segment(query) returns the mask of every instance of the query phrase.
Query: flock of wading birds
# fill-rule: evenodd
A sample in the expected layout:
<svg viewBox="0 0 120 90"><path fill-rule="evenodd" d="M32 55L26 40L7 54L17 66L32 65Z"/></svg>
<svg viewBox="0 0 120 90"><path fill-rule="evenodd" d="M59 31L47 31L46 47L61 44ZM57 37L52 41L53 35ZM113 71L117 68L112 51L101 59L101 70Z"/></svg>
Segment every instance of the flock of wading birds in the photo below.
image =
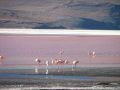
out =
<svg viewBox="0 0 120 90"><path fill-rule="evenodd" d="M59 66L62 65L66 65L70 63L68 60L64 60L62 57L62 56L64 52L63 50L61 51L60 51L59 55L60 53L60 57L58 58L53 59L51 62L52 65L58 65L58 70L56 71L60 72L60 70ZM80 62L78 60L74 60L73 62L72 60L72 70L73 72L76 67L76 65ZM88 54L89 56L94 58L96 56L96 52L94 51L89 51ZM46 74L50 73L49 72L48 67L50 63L49 61L45 61L46 69ZM34 60L38 65L41 65L42 61L41 59L37 58ZM39 74L38 66L35 66L35 73L38 74ZM0 56L0 64L4 63L3 62L4 57L2 56Z"/></svg>

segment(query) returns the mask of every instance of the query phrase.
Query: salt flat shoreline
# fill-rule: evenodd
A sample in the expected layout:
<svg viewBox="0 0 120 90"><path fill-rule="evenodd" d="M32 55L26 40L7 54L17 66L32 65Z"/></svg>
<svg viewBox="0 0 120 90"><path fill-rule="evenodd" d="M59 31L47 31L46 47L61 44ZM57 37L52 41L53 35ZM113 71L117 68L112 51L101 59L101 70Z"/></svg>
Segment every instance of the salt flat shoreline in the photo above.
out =
<svg viewBox="0 0 120 90"><path fill-rule="evenodd" d="M97 80L99 81L94 81L90 80L90 81L85 80L87 81L77 80L71 80L57 79L41 78L35 78L37 79L33 78L35 79L31 78L19 78L21 79L15 78L0 78L0 89L4 90L5 89L7 90L8 88L10 89L11 87L11 90L13 89L15 90L19 89L22 90L20 89L24 90L29 89L27 90L31 89L29 90L33 89L31 90L38 89L49 89L47 88L52 89L65 89L65 88L69 89L73 88L71 89L89 89L87 88L92 89L100 89L100 88L104 90L105 88L109 90L109 89L112 90L110 89L115 90L119 90L120 86L119 88L120 84L120 81L109 81L103 79L105 78L101 79Z"/></svg>
<svg viewBox="0 0 120 90"><path fill-rule="evenodd" d="M48 87L23 87L9 88L0 88L3 90L9 90L7 89L12 90L41 90L39 89L46 90L58 90L56 89L60 90L64 90L62 89L67 90L94 90L92 89L98 90L102 90L100 89L105 90L119 90L120 88L120 87L100 87L95 86L91 87L50 87L52 88Z"/></svg>
<svg viewBox="0 0 120 90"><path fill-rule="evenodd" d="M65 81L63 80L70 81L75 81L79 82L78 81L82 82L84 81L97 82L95 81L100 82L120 82L120 70L119 72L120 68L119 67L99 68L80 68L78 67L72 71L71 68L61 68L59 72L58 73L57 68L50 68L49 71L48 75L45 74L45 71L47 70L39 68L39 73L36 73L34 72L34 68L30 69L0 69L0 83L7 82L7 81L12 82L12 81L17 83L18 82L23 82L24 84L24 79L26 83L27 79L29 84L31 82L29 81L30 79L32 84L33 82L31 81L36 80L38 80L35 82L39 82L41 80L61 80ZM58 78L53 78L56 77ZM69 77L68 79L66 78ZM78 76L78 80L77 78Z"/></svg>
<svg viewBox="0 0 120 90"><path fill-rule="evenodd" d="M120 77L120 67L78 67L74 68L73 72L72 69L72 67L66 67L60 66L60 70L58 73L58 67L56 66L57 67L49 68L48 66L49 74L50 75L61 75L68 76L66 75L73 76L95 76L93 77L97 76L112 77ZM38 73L35 73L35 67L22 67L24 68L18 67L9 67L7 68L0 68L0 74L31 74L35 75L39 74L40 75L44 75L46 71L45 67L38 67Z"/></svg>
<svg viewBox="0 0 120 90"><path fill-rule="evenodd" d="M104 90L105 88L109 90L110 89L115 90L119 90L120 82L120 77L119 73L120 71L119 67L99 68L81 68L77 67L74 71L71 71L71 68L61 68L59 73L58 71L57 73L57 68L51 68L49 69L50 71L48 75L45 75L45 69L40 68L39 71L39 73L37 74L34 73L34 68L28 69L0 69L0 89L5 90L9 89L8 88L12 90L23 89L21 90L32 89L48 89L48 88L52 89L56 89L60 88L65 89L65 88L70 89L86 89L89 87L90 90L100 88ZM79 79L80 78L76 79L72 78L73 77L82 77ZM19 75L23 77L18 77L13 75ZM70 77L68 76L72 77L67 79L66 77ZM50 76L54 77L52 78L48 77ZM58 78L53 78L57 76ZM87 79L85 78L84 80L84 77L87 77ZM10 76L9 75L12 75L12 77ZM8 74L8 76L4 76L7 75ZM61 78L59 78L60 75ZM65 78L62 78L63 77Z"/></svg>

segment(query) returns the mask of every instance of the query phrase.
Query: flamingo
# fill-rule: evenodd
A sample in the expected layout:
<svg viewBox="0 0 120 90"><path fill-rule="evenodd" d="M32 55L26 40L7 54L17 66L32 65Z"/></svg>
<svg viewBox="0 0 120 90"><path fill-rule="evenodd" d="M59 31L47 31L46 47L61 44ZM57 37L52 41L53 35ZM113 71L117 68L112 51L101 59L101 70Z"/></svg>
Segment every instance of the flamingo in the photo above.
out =
<svg viewBox="0 0 120 90"><path fill-rule="evenodd" d="M64 64L69 64L69 62L70 61L66 60L65 59Z"/></svg>
<svg viewBox="0 0 120 90"><path fill-rule="evenodd" d="M49 61L47 61L45 62L46 66L46 74L50 73L49 72L48 68L49 64Z"/></svg>
<svg viewBox="0 0 120 90"><path fill-rule="evenodd" d="M60 65L64 64L64 60L60 59L59 59L55 61L56 62L54 63L58 65L58 72L60 72Z"/></svg>
<svg viewBox="0 0 120 90"><path fill-rule="evenodd" d="M60 67L59 69L60 65L67 64L70 62L68 60L64 60L62 57L63 53L64 53L63 49L58 53L60 54L59 58L55 58L55 59L51 61L51 64L56 65L58 65L58 73L60 69Z"/></svg>
<svg viewBox="0 0 120 90"><path fill-rule="evenodd" d="M70 62L67 60L59 59L55 59L54 61L53 59L51 63L55 65L58 65L58 73L60 69L59 66L64 64L68 64Z"/></svg>
<svg viewBox="0 0 120 90"><path fill-rule="evenodd" d="M54 64L54 60L52 58L51 64Z"/></svg>
<svg viewBox="0 0 120 90"><path fill-rule="evenodd" d="M51 64L56 65L58 64L58 60L57 59L53 59L51 62ZM58 68L59 69L59 65ZM57 71L59 72L59 70Z"/></svg>
<svg viewBox="0 0 120 90"><path fill-rule="evenodd" d="M36 58L35 61L36 62L39 64L41 63L41 60L38 58Z"/></svg>
<svg viewBox="0 0 120 90"><path fill-rule="evenodd" d="M3 62L4 57L2 56L0 56L0 64L4 63Z"/></svg>
<svg viewBox="0 0 120 90"><path fill-rule="evenodd" d="M60 55L60 57L61 59L64 52L63 48L59 53Z"/></svg>
<svg viewBox="0 0 120 90"><path fill-rule="evenodd" d="M36 58L35 61L36 62L39 64L41 63L41 60L38 58ZM38 68L38 66L35 66L35 73L39 74L37 73L39 73Z"/></svg>
<svg viewBox="0 0 120 90"><path fill-rule="evenodd" d="M77 60L75 60L71 63L73 64L72 67L72 72L74 70L74 66L76 69L76 65L80 62Z"/></svg>
<svg viewBox="0 0 120 90"><path fill-rule="evenodd" d="M96 56L96 52L94 51L90 51L89 50L88 55L94 58Z"/></svg>

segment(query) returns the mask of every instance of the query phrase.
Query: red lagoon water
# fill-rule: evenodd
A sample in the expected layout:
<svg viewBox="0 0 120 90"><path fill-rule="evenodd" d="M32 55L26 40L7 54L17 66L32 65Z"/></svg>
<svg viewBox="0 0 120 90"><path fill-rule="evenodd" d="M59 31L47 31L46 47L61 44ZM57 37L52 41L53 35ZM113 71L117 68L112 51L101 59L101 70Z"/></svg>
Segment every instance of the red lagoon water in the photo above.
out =
<svg viewBox="0 0 120 90"><path fill-rule="evenodd" d="M7 35L9 36L0 36L0 55L3 55L4 57L4 64L36 64L34 61L36 57L40 58L43 60L42 63L43 65L46 60L52 61L51 60L57 57L59 57L59 53L62 48L64 51L63 57L64 59L68 59L69 61L78 60L80 61L80 65L103 65L107 66L108 65L110 66L115 65L119 66L120 62L120 36L14 36L16 35L12 36ZM96 54L96 57L92 58L93 57L88 56L88 51L90 51L91 50L95 50Z"/></svg>

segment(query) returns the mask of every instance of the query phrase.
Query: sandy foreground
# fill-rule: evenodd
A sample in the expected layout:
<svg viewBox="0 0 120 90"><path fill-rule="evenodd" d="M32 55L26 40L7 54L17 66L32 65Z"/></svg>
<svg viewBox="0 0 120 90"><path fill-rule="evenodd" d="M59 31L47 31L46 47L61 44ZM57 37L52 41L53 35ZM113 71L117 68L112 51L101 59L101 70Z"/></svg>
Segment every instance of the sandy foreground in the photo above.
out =
<svg viewBox="0 0 120 90"><path fill-rule="evenodd" d="M103 89L103 90L105 89L112 90L110 89L114 90L118 90L120 89L119 85L120 87L120 81L119 83L120 78L114 78L113 76L112 79L114 79L114 81L112 80L107 80L110 79L111 79L111 77L108 78L104 77L97 77L96 79L98 80L71 80L57 79L41 78L18 78L20 79L16 78L1 78L0 81L0 89L3 90L27 90L25 89L30 90L46 89L86 89L84 90L89 89Z"/></svg>

